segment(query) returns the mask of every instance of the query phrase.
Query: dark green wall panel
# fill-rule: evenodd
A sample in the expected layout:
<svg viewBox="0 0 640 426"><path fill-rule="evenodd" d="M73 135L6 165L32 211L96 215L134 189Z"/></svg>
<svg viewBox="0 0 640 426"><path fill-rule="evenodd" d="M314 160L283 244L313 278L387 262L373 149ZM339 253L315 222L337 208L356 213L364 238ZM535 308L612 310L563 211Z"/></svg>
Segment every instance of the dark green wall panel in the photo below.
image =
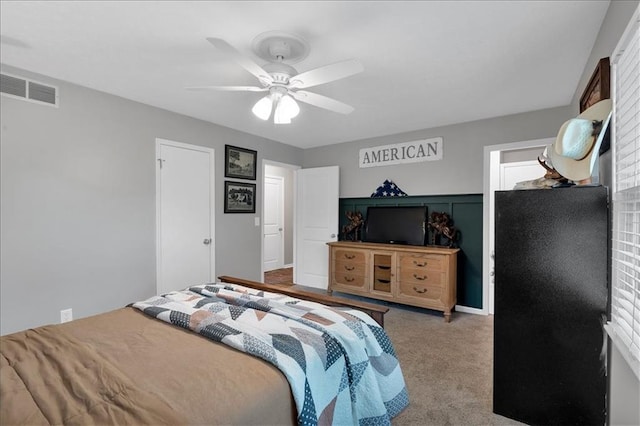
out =
<svg viewBox="0 0 640 426"><path fill-rule="evenodd" d="M483 211L482 198L480 195L480 201L473 203L452 203L452 215L456 227L461 230L461 237L459 246L461 250L458 257L459 261L458 268L458 286L457 288L458 304L476 308L482 308L482 265Z"/></svg>
<svg viewBox="0 0 640 426"><path fill-rule="evenodd" d="M349 211L359 211L366 217L367 206L427 206L429 215L435 211L448 213L453 220L453 224L460 232L460 238L458 246L461 250L458 256L457 287L457 304L474 308L482 309L482 259L483 215L482 194L464 195L414 196L400 197L374 198L341 198L339 206L340 210L340 229L349 222L344 212Z"/></svg>

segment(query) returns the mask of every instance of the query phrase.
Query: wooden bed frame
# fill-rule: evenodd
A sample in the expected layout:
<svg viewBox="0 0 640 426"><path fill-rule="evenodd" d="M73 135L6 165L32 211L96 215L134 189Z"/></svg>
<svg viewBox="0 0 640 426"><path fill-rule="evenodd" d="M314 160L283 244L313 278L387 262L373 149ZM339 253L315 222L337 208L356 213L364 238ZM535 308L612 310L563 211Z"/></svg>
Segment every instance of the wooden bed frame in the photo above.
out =
<svg viewBox="0 0 640 426"><path fill-rule="evenodd" d="M288 286L267 284L255 281L227 276L219 276L218 278L221 282L240 285L259 290L278 293L305 300L321 303L328 306L352 308L364 312L373 318L380 326L384 328L384 314L388 312L389 308L387 307L370 303L354 300L332 296L325 294L296 289Z"/></svg>

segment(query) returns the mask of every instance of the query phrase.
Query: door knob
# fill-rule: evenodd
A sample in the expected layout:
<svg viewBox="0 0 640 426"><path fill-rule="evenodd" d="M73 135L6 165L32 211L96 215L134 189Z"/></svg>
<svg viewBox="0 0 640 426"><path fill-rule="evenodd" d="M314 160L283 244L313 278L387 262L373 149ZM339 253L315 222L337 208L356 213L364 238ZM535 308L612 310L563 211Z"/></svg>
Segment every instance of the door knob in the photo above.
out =
<svg viewBox="0 0 640 426"><path fill-rule="evenodd" d="M203 244L208 245L211 243L211 239L207 238L206 238L203 240Z"/></svg>
<svg viewBox="0 0 640 426"><path fill-rule="evenodd" d="M336 236L336 234L331 234L330 238L335 238Z"/></svg>

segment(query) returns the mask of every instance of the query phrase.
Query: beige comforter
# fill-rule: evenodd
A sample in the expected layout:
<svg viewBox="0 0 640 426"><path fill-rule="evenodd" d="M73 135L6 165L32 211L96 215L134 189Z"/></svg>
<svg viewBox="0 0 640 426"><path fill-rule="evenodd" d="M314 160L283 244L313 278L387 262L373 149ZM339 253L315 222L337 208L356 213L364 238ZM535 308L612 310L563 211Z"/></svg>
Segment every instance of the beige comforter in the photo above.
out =
<svg viewBox="0 0 640 426"><path fill-rule="evenodd" d="M296 410L287 380L277 368L262 360L149 317L133 308L125 308L60 325L48 326L0 337L0 424L206 424L295 424Z"/></svg>

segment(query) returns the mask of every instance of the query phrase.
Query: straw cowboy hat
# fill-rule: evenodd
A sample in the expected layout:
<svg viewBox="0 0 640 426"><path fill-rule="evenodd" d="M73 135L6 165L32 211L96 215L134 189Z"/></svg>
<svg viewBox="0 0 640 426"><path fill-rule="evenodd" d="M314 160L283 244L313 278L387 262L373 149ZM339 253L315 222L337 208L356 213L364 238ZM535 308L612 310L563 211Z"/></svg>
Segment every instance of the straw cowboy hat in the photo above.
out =
<svg viewBox="0 0 640 426"><path fill-rule="evenodd" d="M593 105L576 117L565 122L560 129L555 142L547 147L546 153L554 169L564 177L575 182L586 180L590 178L595 164L597 160L600 147L610 121L613 102L609 99L605 99Z"/></svg>

